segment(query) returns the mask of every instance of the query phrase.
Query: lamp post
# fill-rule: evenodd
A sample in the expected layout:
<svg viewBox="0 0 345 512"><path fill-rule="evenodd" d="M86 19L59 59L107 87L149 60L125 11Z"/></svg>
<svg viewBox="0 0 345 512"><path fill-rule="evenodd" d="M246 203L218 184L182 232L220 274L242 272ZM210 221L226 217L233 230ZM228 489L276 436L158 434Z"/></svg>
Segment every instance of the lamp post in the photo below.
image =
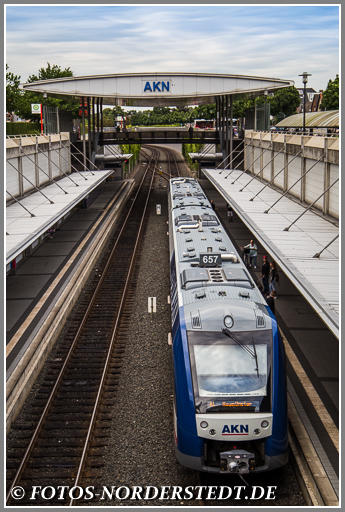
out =
<svg viewBox="0 0 345 512"><path fill-rule="evenodd" d="M305 132L305 122L306 104L306 85L308 81L308 76L312 76L313 75L306 73L308 72L303 72L300 76L304 77L302 79L304 85L303 100L303 135Z"/></svg>

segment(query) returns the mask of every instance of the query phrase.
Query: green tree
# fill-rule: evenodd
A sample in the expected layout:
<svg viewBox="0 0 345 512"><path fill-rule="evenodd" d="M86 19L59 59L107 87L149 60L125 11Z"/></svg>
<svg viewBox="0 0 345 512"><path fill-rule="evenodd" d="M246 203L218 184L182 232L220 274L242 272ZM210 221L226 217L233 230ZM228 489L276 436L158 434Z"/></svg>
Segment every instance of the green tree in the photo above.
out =
<svg viewBox="0 0 345 512"><path fill-rule="evenodd" d="M328 82L327 87L323 94L321 108L323 110L335 110L339 109L339 77L337 74L336 77L332 82L331 78Z"/></svg>
<svg viewBox="0 0 345 512"><path fill-rule="evenodd" d="M113 115L116 116L125 116L126 112L120 107L122 106L116 105L117 106L113 107L112 112L113 110Z"/></svg>
<svg viewBox="0 0 345 512"><path fill-rule="evenodd" d="M108 127L113 127L114 125L114 113L112 108L106 108L102 110L103 116L103 126Z"/></svg>
<svg viewBox="0 0 345 512"><path fill-rule="evenodd" d="M30 83L37 81L44 80L59 78L68 77L72 77L73 73L69 67L64 69L59 66L54 64L52 65L48 62L46 68L40 68L37 75L34 74L30 75L27 81Z"/></svg>
<svg viewBox="0 0 345 512"><path fill-rule="evenodd" d="M18 110L19 115L26 119L30 119L37 122L37 115L31 114L31 103L43 103L48 106L54 107L58 107L60 111L67 111L72 112L73 116L77 117L79 108L79 101L72 98L66 98L61 99L50 97L44 98L42 94L29 91L25 91L22 95L20 104ZM56 78L70 77L74 75L69 67L63 69L59 66L47 63L48 66L40 68L37 74L30 75L27 81L29 83Z"/></svg>
<svg viewBox="0 0 345 512"><path fill-rule="evenodd" d="M13 73L9 71L9 67L6 63L6 111L10 113L13 112L17 113L21 103L22 98L22 94L19 88L20 82L20 76Z"/></svg>
<svg viewBox="0 0 345 512"><path fill-rule="evenodd" d="M233 112L234 118L241 118L245 117L245 112L254 106L254 100L250 98L246 95L245 94L242 98L238 99L233 102Z"/></svg>
<svg viewBox="0 0 345 512"><path fill-rule="evenodd" d="M217 104L213 103L211 104L207 104L198 106L195 110L194 115L194 119L203 119L210 120L215 119L216 113L216 105Z"/></svg>
<svg viewBox="0 0 345 512"><path fill-rule="evenodd" d="M297 108L300 104L300 98L297 88L293 87L289 87L277 90L272 97L269 97L271 108L271 113L274 117L282 114L286 117L291 115L295 113Z"/></svg>

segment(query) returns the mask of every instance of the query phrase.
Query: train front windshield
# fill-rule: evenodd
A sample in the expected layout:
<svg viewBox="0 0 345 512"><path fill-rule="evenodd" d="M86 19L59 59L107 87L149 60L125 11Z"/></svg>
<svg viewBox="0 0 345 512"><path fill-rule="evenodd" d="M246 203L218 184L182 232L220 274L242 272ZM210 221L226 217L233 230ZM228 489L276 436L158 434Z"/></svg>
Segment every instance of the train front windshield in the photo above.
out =
<svg viewBox="0 0 345 512"><path fill-rule="evenodd" d="M256 349L257 353L257 362L251 354L242 350L240 346L228 345L194 345L195 366L199 392L201 396L209 397L216 396L266 396L267 372L267 345L257 345Z"/></svg>
<svg viewBox="0 0 345 512"><path fill-rule="evenodd" d="M195 403L201 402L206 406L207 402L232 401L240 402L244 399L256 404L257 411L263 399L269 395L269 381L271 362L271 335L270 331L240 332L232 334L233 338L229 338L222 333L209 332L197 334L193 331L188 333L192 369Z"/></svg>

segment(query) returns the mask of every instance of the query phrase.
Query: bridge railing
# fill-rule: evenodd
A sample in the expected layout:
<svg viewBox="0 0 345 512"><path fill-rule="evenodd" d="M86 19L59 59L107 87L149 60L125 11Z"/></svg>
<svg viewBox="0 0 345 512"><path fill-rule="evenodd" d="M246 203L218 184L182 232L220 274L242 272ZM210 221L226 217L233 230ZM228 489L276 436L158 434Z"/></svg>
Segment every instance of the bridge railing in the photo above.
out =
<svg viewBox="0 0 345 512"><path fill-rule="evenodd" d="M103 139L103 143L108 143L127 144L125 143L137 144L170 142L185 143L198 143L202 144L209 143L219 143L219 137L218 132L213 131L193 130L193 132L189 132L185 130L166 130L162 130L151 130L119 132L115 131L103 131L101 138Z"/></svg>

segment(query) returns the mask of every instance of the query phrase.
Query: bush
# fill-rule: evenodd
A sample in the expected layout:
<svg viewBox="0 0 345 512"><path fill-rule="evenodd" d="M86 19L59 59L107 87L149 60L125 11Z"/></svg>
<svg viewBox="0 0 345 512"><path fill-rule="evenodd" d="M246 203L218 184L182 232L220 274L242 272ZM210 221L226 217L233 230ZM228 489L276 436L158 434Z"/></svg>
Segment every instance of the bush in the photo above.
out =
<svg viewBox="0 0 345 512"><path fill-rule="evenodd" d="M182 153L190 169L197 172L199 168L199 166L198 162L193 163L191 157L190 159L189 153L197 153L201 151L204 145L202 144L182 144Z"/></svg>
<svg viewBox="0 0 345 512"><path fill-rule="evenodd" d="M39 125L35 123L17 122L6 122L6 135L24 135L31 134L38 135L40 134L40 130Z"/></svg>
<svg viewBox="0 0 345 512"><path fill-rule="evenodd" d="M131 159L133 165L138 161L139 155L141 149L141 145L139 144L121 144L120 147L122 154L131 154L133 155ZM124 168L125 172L129 172L129 162L128 162L124 164Z"/></svg>

